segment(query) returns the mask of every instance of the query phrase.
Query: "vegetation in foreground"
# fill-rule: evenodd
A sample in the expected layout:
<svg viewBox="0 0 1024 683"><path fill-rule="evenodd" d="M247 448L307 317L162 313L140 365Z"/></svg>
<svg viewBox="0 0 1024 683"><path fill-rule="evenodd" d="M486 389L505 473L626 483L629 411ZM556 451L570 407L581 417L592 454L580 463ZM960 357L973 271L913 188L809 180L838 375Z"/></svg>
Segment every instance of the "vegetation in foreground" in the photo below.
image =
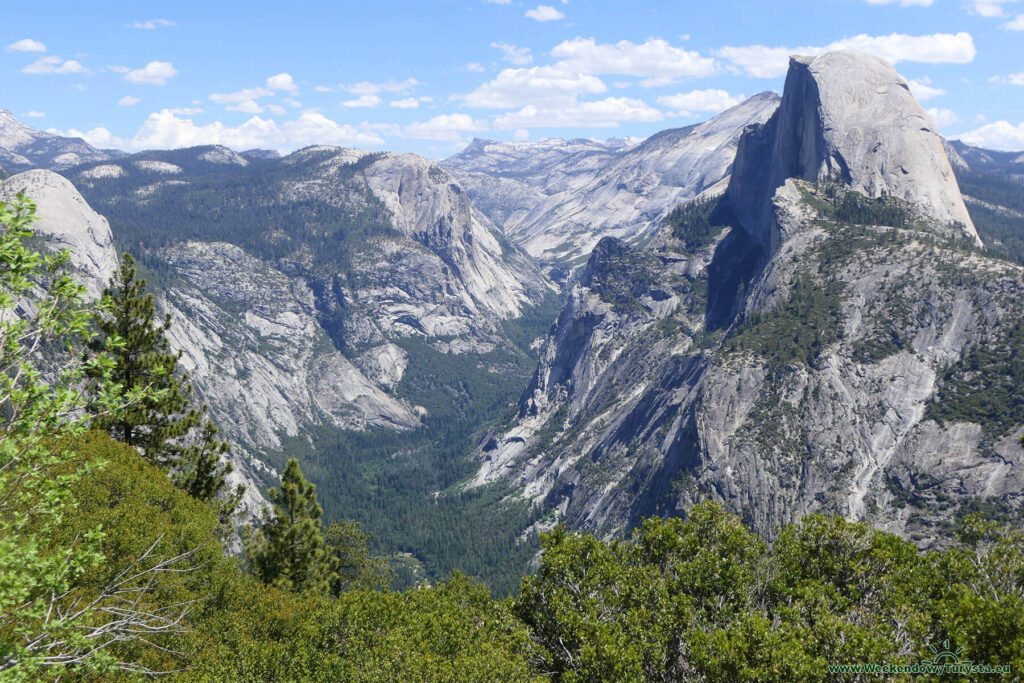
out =
<svg viewBox="0 0 1024 683"><path fill-rule="evenodd" d="M288 464L267 523L248 534L244 563L224 552L225 518L238 494L227 490L216 457L224 449L186 400L187 384L153 334L149 347L95 321L117 319L116 295L87 308L82 289L64 271L68 255L45 256L26 247L34 207L22 201L0 207L0 417L0 681L135 680L162 674L169 681L675 681L849 680L827 668L839 664L906 664L935 658L933 647L960 653L973 662L1024 670L1024 533L970 515L950 548L928 553L893 535L833 517L812 516L781 529L771 544L753 534L734 516L712 503L694 507L686 520L648 519L629 539L609 542L559 528L544 536L539 571L523 580L517 597L494 601L486 587L456 572L445 582L397 592L372 589L387 582L383 566L366 552L366 537L351 523L323 529L315 488L306 481L296 460ZM148 379L137 383L122 370L142 356ZM124 444L127 423L134 435L167 437Z"/></svg>

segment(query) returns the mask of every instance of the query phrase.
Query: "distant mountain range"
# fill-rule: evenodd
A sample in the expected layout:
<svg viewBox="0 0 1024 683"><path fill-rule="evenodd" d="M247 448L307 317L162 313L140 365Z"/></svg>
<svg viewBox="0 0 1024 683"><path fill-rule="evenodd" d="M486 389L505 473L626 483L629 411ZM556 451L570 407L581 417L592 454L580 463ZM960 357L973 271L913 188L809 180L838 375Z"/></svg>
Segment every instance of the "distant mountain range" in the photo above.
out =
<svg viewBox="0 0 1024 683"><path fill-rule="evenodd" d="M764 122L778 105L778 96L769 92L755 96L702 124L664 131L636 144L613 141L605 144L584 140L507 143L476 140L465 150L442 163L467 189L477 206L505 228L508 235L534 257L550 262L581 264L603 236L617 237L635 245L643 242L676 205L699 196L720 194L727 183L738 140L746 125Z"/></svg>
<svg viewBox="0 0 1024 683"><path fill-rule="evenodd" d="M299 456L330 516L355 517L376 533L377 551L412 555L411 576L441 576L454 566L512 586L536 550L534 532L557 522L619 536L648 514L678 515L697 499L719 499L762 533L809 512L830 511L869 521L928 545L941 544L959 515L977 508L1015 516L1024 497L1024 420L1016 356L1023 340L1024 156L944 141L891 66L856 52L793 60L783 96L764 92L702 124L662 132L645 140L502 142L480 140L438 165L417 156L319 146L287 154L210 146L123 155L29 128L7 113L0 115L0 167L12 174L3 192L24 188L41 201L39 230L70 249L91 292L97 293L121 250L132 250L174 323L172 338L201 396L230 440L241 477L252 485L251 510L288 455Z"/></svg>

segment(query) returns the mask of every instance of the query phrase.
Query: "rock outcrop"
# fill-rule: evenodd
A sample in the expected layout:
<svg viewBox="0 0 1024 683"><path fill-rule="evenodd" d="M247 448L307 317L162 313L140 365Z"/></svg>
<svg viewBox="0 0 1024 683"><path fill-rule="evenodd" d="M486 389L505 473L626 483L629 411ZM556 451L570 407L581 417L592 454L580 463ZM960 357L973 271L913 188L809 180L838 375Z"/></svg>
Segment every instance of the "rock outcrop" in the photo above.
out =
<svg viewBox="0 0 1024 683"><path fill-rule="evenodd" d="M31 170L10 177L0 185L0 200L8 201L22 191L37 204L37 220L33 225L33 230L44 237L49 247L55 250L67 249L70 253L70 260L91 298L98 298L103 288L117 267L118 257L108 220L96 213L68 180L54 172L46 170Z"/></svg>
<svg viewBox="0 0 1024 683"><path fill-rule="evenodd" d="M95 162L111 158L111 154L93 147L80 138L70 138L38 130L20 121L8 110L0 110L0 168L15 172L38 168L43 168L60 171L85 163Z"/></svg>
<svg viewBox="0 0 1024 683"><path fill-rule="evenodd" d="M521 400L519 418L507 429L487 435L475 454L481 464L472 485L505 482L551 513L545 525L557 520L608 536L622 534L647 514L678 515L701 499L719 500L769 537L779 525L813 512L837 513L900 533L926 547L943 543L959 515L981 503L1013 507L1024 503L1024 414L1002 392L1020 396L1013 358L1024 334L1024 268L974 252L957 222L971 229L940 141L918 118L895 71L871 57L844 53L793 61L780 111L767 124L751 126L744 135L728 192L714 211L699 205L668 223L640 250L610 239L599 242L546 343L533 381Z"/></svg>
<svg viewBox="0 0 1024 683"><path fill-rule="evenodd" d="M892 196L909 202L935 221L959 224L969 237L981 244L961 196L941 139L927 114L915 100L905 80L883 59L851 51L838 51L815 57L792 57L783 96L777 112L767 123L748 132L739 148L729 189L730 203L741 225L766 245L773 246L778 239L771 218L773 193L789 178L800 178L814 182L836 180L870 197Z"/></svg>

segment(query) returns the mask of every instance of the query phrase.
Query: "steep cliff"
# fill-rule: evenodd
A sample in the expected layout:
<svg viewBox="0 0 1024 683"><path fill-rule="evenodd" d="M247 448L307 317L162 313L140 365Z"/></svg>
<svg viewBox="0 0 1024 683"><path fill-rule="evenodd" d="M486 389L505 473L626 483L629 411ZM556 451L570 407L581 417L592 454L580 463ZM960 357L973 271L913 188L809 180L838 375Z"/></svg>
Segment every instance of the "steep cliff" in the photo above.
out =
<svg viewBox="0 0 1024 683"><path fill-rule="evenodd" d="M6 179L0 187L0 200L8 201L22 191L37 204L37 220L33 226L35 232L44 237L48 246L54 250L68 249L72 265L92 298L98 298L104 286L117 267L118 257L108 221L94 211L69 181L54 172L43 170L30 170Z"/></svg>
<svg viewBox="0 0 1024 683"><path fill-rule="evenodd" d="M708 498L722 501L763 534L807 513L827 511L870 521L926 544L942 543L957 516L980 505L1015 506L1024 500L1024 452L1017 440L1024 428L1018 361L1024 300L1021 266L982 253L940 142L894 70L868 55L841 53L793 60L778 114L745 132L726 196L720 201L691 204L666 221L649 245L637 250L612 239L600 242L553 330L516 420L485 438L475 454L481 464L473 484L508 481L551 513L544 525L558 519L608 535L620 534L647 514L681 514L691 502Z"/></svg>
<svg viewBox="0 0 1024 683"><path fill-rule="evenodd" d="M774 246L778 238L771 225L772 195L789 178L800 178L814 182L836 180L870 197L893 196L911 203L924 214L940 222L956 223L980 245L943 146L931 120L914 98L905 80L884 59L842 50L817 57L792 57L787 75L783 98L777 112L766 124L748 132L738 150L729 192L732 207L740 224L767 245Z"/></svg>

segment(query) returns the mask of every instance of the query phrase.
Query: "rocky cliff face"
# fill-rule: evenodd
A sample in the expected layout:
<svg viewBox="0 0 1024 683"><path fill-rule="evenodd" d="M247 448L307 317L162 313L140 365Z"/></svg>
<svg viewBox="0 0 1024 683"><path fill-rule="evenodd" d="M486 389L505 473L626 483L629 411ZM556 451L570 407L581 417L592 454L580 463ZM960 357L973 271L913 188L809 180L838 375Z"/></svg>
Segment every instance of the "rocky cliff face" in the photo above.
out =
<svg viewBox="0 0 1024 683"><path fill-rule="evenodd" d="M118 267L119 257L107 219L96 213L67 179L49 170L31 170L8 178L0 188L0 200L8 200L22 191L37 204L37 220L33 225L34 232L43 238L47 247L55 251L65 249L69 252L71 265L79 281L85 285L89 299L97 299ZM174 346L186 352L182 364L197 379L202 399L207 381L230 382L230 368L216 367L215 354L196 353L197 347L223 346L214 328L216 307L196 293L189 294L174 292L174 304L166 298L161 299L161 308L174 314L176 326L171 341ZM256 515L266 502L259 490L256 471L265 467L241 445L250 441L244 438L244 429L263 422L253 419L255 410L240 421L235 415L226 415L220 403L214 402L212 413L234 445L230 458L235 470L229 477L229 485L244 484L247 490L240 507L243 515ZM249 392L249 388L235 390L251 404L263 398L263 391ZM239 355L238 360L244 363L253 360ZM198 307L188 308L188 303L200 303ZM189 316L183 315L182 308L187 309ZM230 276L237 283L236 274Z"/></svg>
<svg viewBox="0 0 1024 683"><path fill-rule="evenodd" d="M736 156L736 170L730 185L731 203L739 222L767 245L774 245L778 238L771 225L771 198L787 178L801 178L815 182L836 180L870 197L892 196L903 199L931 218L941 222L957 223L980 244L940 138L926 113L914 99L905 80L884 60L842 50L817 57L792 57L779 111L763 126L749 132Z"/></svg>
<svg viewBox="0 0 1024 683"><path fill-rule="evenodd" d="M79 167L68 174L98 209L110 217L119 244L139 255L162 307L173 315L172 343L184 352L182 363L226 436L232 441L237 468L257 481L274 482L270 464L288 453L317 451L318 443L369 430L419 433L428 410L408 397L410 364L417 370L412 386L421 386L428 354L466 356L464 364L475 368L483 354L521 354L503 331L503 322L518 317L555 292L552 283L473 206L464 190L445 171L415 155L372 154L358 150L313 146L283 158L237 154L219 146L149 153ZM330 466L319 480L333 488ZM446 378L431 378L443 394Z"/></svg>
<svg viewBox="0 0 1024 683"><path fill-rule="evenodd" d="M765 92L701 124L662 132L641 143L630 146L573 141L559 145L552 143L476 143L443 163L467 187L469 192L515 242L534 256L548 261L583 262L602 236L611 236L633 243L643 242L678 203L705 194L719 194L725 189L739 139L746 125L766 122L778 106L778 95Z"/></svg>
<svg viewBox="0 0 1024 683"><path fill-rule="evenodd" d="M108 221L94 211L69 181L54 172L43 170L32 170L10 177L0 185L0 201L9 201L21 191L37 203L37 220L33 226L34 231L43 237L53 250L67 249L70 253L71 264L76 270L90 297L98 298L104 286L117 267L118 259Z"/></svg>
<svg viewBox="0 0 1024 683"><path fill-rule="evenodd" d="M864 54L842 53L793 62L778 115L744 133L727 197L716 206L697 205L664 224L650 244L638 250L612 239L600 242L543 349L542 359L514 424L485 438L475 454L481 464L473 484L508 481L568 524L614 536L649 514L681 514L694 500L721 500L762 533L810 512L835 512L904 534L924 545L941 542L957 515L980 504L1017 505L1024 499L1024 454L1017 439L1024 428L1024 413L1012 407L1019 388L1014 351L1022 341L1021 307L1024 302L1021 267L979 252L940 142L893 71Z"/></svg>

